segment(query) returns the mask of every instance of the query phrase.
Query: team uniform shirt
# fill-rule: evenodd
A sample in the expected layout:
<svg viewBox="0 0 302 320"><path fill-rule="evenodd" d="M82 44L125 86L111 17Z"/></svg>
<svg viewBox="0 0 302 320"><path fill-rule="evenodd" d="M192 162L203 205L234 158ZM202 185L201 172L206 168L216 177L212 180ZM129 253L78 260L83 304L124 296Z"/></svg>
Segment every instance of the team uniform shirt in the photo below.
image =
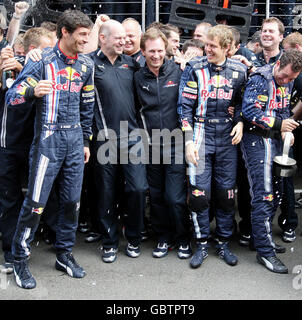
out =
<svg viewBox="0 0 302 320"><path fill-rule="evenodd" d="M123 138L129 135L127 134L134 129L138 128L136 108L136 102L134 96L134 84L133 80L134 72L141 68L135 60L128 56L123 54L118 56L113 66L100 49L91 55L91 56L95 64L95 71L96 101L94 112L93 132L95 137L97 137L99 131L104 130L106 136L109 128L116 133L116 138ZM120 121L128 121L128 132L120 132Z"/></svg>

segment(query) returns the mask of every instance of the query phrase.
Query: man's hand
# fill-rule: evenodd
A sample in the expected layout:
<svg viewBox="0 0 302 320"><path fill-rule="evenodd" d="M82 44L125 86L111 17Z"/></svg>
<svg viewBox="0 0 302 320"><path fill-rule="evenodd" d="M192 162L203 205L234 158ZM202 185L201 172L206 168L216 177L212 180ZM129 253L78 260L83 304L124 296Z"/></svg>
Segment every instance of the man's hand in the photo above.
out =
<svg viewBox="0 0 302 320"><path fill-rule="evenodd" d="M88 163L90 156L90 151L89 147L84 147L84 162L85 164Z"/></svg>
<svg viewBox="0 0 302 320"><path fill-rule="evenodd" d="M29 4L25 1L20 1L16 3L15 4L15 16L16 14L17 18L21 18L26 11L28 10L29 6Z"/></svg>
<svg viewBox="0 0 302 320"><path fill-rule="evenodd" d="M238 122L236 126L233 129L230 135L233 136L232 141L232 145L237 145L241 141L243 134L243 124L242 122Z"/></svg>
<svg viewBox="0 0 302 320"><path fill-rule="evenodd" d="M33 49L28 52L26 56L25 63L27 62L29 58L33 61L36 62L40 61L42 58L42 50L37 48L35 49Z"/></svg>
<svg viewBox="0 0 302 320"><path fill-rule="evenodd" d="M195 165L196 167L198 164L199 158L198 151L195 147L193 141L187 145L185 149L185 153L187 162L189 162Z"/></svg>
<svg viewBox="0 0 302 320"><path fill-rule="evenodd" d="M52 81L48 80L40 80L34 89L34 95L38 98L40 98L47 94L51 93L53 88L52 87Z"/></svg>
<svg viewBox="0 0 302 320"><path fill-rule="evenodd" d="M10 58L14 58L14 55L13 48L9 46L6 47L1 50L1 59L4 60Z"/></svg>
<svg viewBox="0 0 302 320"><path fill-rule="evenodd" d="M290 119L286 119L282 121L281 130L281 132L285 132L290 131L290 132L297 128L299 125L299 123L294 120L289 118Z"/></svg>
<svg viewBox="0 0 302 320"><path fill-rule="evenodd" d="M230 117L234 117L235 109L235 107L231 106L228 107L228 113L232 116Z"/></svg>
<svg viewBox="0 0 302 320"><path fill-rule="evenodd" d="M95 25L96 23L100 28L102 24L107 21L110 20L110 17L104 14L99 14L101 15L98 15L95 21Z"/></svg>
<svg viewBox="0 0 302 320"><path fill-rule="evenodd" d="M21 64L14 58L9 58L4 60L3 61L1 67L1 68L3 71L14 70L18 72L18 73L21 72L22 68L23 68Z"/></svg>
<svg viewBox="0 0 302 320"><path fill-rule="evenodd" d="M283 141L285 140L285 136L288 134L292 135L291 136L290 145L291 147L294 143L294 136L292 132L281 132L281 136Z"/></svg>
<svg viewBox="0 0 302 320"><path fill-rule="evenodd" d="M175 63L180 65L180 68L183 72L186 66L187 60L186 60L181 56L182 57L174 56L174 61Z"/></svg>

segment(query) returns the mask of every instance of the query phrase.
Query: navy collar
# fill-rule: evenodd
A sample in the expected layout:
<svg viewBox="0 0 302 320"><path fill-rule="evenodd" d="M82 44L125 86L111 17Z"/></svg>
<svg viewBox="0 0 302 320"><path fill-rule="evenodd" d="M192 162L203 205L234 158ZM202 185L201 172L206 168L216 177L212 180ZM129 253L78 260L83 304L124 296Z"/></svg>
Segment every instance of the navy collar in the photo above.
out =
<svg viewBox="0 0 302 320"><path fill-rule="evenodd" d="M70 65L75 63L76 62L78 58L78 54L74 57L66 56L68 55L64 54L60 47L60 42L58 41L55 46L54 49L54 50L59 58L65 62L65 63Z"/></svg>

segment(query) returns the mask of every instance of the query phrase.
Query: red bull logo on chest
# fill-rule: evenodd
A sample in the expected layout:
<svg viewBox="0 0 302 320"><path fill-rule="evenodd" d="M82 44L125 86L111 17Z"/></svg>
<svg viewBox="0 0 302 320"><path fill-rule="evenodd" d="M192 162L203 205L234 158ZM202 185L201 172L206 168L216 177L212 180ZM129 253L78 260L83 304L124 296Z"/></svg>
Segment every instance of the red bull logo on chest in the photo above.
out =
<svg viewBox="0 0 302 320"><path fill-rule="evenodd" d="M232 87L231 79L230 81L222 76L216 75L214 76L208 80L207 84L210 85L212 85L217 88L225 86Z"/></svg>
<svg viewBox="0 0 302 320"><path fill-rule="evenodd" d="M219 99L230 100L232 99L233 91L234 90L230 90L229 92L224 91L224 89L220 89L214 88L214 90L213 91L209 91L205 89L201 90L200 94L201 96L201 98L206 98Z"/></svg>
<svg viewBox="0 0 302 320"><path fill-rule="evenodd" d="M81 74L76 70L71 67L67 67L63 69L58 71L57 71L56 75L66 79L68 80L64 83L58 83L54 80L52 86L54 91L61 91L80 92L83 84L81 76ZM75 80L80 80L80 82L76 83Z"/></svg>

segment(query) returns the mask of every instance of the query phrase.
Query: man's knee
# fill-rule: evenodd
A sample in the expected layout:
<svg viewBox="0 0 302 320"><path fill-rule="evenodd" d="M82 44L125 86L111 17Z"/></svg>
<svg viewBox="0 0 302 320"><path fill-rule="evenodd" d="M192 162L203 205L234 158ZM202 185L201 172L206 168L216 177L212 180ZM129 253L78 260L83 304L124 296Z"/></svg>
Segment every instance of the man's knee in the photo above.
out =
<svg viewBox="0 0 302 320"><path fill-rule="evenodd" d="M201 190L196 188L197 187L192 186L189 194L188 205L190 209L194 212L201 212L209 208L209 199L207 195L205 190Z"/></svg>
<svg viewBox="0 0 302 320"><path fill-rule="evenodd" d="M218 189L216 192L215 206L220 209L225 210L223 211L230 212L234 210L235 203L234 190L234 189Z"/></svg>

